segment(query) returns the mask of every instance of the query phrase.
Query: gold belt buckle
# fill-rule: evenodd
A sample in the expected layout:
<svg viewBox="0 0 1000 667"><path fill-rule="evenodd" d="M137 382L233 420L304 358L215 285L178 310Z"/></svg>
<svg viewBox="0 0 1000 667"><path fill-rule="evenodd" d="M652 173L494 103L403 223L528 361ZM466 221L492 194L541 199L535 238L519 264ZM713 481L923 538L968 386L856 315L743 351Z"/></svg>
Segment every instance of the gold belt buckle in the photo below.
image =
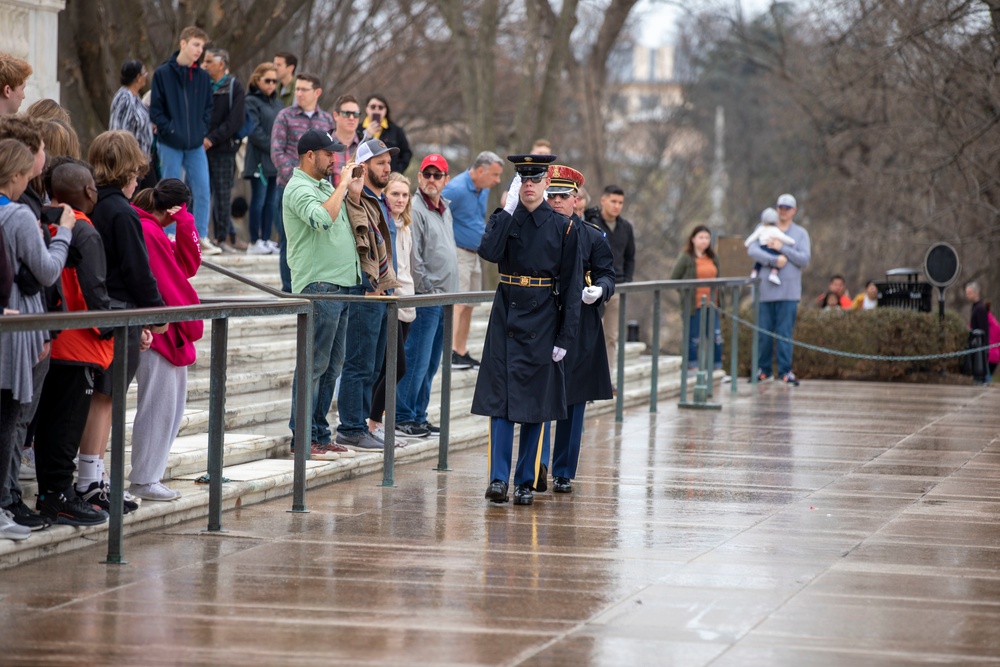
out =
<svg viewBox="0 0 1000 667"><path fill-rule="evenodd" d="M530 282L530 278L527 276L521 276L520 278L519 285L523 287L525 287L529 286Z"/></svg>

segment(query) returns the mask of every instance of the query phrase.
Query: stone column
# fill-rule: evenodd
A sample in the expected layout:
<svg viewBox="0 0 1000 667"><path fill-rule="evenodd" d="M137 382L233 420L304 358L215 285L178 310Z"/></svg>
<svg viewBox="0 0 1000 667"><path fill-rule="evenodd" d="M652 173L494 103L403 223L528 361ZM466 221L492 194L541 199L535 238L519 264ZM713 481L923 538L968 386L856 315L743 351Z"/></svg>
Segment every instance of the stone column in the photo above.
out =
<svg viewBox="0 0 1000 667"><path fill-rule="evenodd" d="M0 50L24 59L30 63L34 71L26 86L26 96L22 110L38 99L49 98L60 101L58 74L58 13L65 8L65 0L0 0Z"/></svg>

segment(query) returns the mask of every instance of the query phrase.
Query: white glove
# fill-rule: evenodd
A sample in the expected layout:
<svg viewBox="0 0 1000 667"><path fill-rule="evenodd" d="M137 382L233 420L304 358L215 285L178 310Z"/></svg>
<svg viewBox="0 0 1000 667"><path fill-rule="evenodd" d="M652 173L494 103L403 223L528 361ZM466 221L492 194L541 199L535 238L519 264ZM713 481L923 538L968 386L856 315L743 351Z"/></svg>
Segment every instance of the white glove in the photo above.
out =
<svg viewBox="0 0 1000 667"><path fill-rule="evenodd" d="M588 286L583 289L582 299L585 304L592 304L598 301L602 297L603 289L601 286Z"/></svg>
<svg viewBox="0 0 1000 667"><path fill-rule="evenodd" d="M552 360L555 362L559 362L566 356L567 350L559 347L555 345L552 352Z"/></svg>
<svg viewBox="0 0 1000 667"><path fill-rule="evenodd" d="M519 174L515 174L507 193L507 196L504 208L505 211L512 215L519 201L519 192L521 185L521 179Z"/></svg>

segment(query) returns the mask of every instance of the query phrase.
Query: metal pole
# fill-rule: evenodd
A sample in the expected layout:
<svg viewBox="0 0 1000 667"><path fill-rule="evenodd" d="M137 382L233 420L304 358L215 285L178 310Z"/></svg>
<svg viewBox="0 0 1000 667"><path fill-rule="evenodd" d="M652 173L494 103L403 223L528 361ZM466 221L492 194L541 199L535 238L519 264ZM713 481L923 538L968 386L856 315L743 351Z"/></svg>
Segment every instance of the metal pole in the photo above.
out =
<svg viewBox="0 0 1000 667"><path fill-rule="evenodd" d="M759 374L759 357L760 333L756 331L752 331L752 346L751 375L750 379L751 385L758 385L757 379ZM753 295L753 308L754 322L759 328L760 322L760 303L759 280L752 285Z"/></svg>
<svg viewBox="0 0 1000 667"><path fill-rule="evenodd" d="M660 337L660 308L661 304L660 300L661 294L660 290L654 290L653 300L652 358L651 377L650 407L649 411L652 413L657 413L658 391L658 372Z"/></svg>
<svg viewBox="0 0 1000 667"><path fill-rule="evenodd" d="M290 511L303 513L308 511L305 504L306 482L306 464L311 454L312 386L313 347L315 322L313 304L308 311L297 315L296 381L297 381L295 411L296 430L293 434L293 504Z"/></svg>
<svg viewBox="0 0 1000 667"><path fill-rule="evenodd" d="M732 311L731 324L732 328L731 339L731 351L730 394L737 394L738 349L739 351L738 336L739 327L737 320L739 304L739 293L740 289L737 285L732 288Z"/></svg>
<svg viewBox="0 0 1000 667"><path fill-rule="evenodd" d="M385 383L385 403L383 463L383 474L382 487L394 487L394 461L396 409L396 384L398 344L398 302L392 301L387 304L386 313L387 339L385 355L386 378Z"/></svg>
<svg viewBox="0 0 1000 667"><path fill-rule="evenodd" d="M208 532L221 532L223 451L227 372L228 318L212 319L210 395L209 402L208 459L209 493Z"/></svg>
<svg viewBox="0 0 1000 667"><path fill-rule="evenodd" d="M617 378L616 385L617 389L616 404L616 422L623 422L624 381L625 345L627 336L626 315L627 294L622 292L619 296L619 316L617 362Z"/></svg>
<svg viewBox="0 0 1000 667"><path fill-rule="evenodd" d="M714 395L714 365L716 361L714 348L715 340L715 310L706 305L704 310L705 318L708 320L705 326L706 336L705 346L706 356L707 397L711 399ZM716 288L712 287L710 290L709 302L714 305L718 303L718 296Z"/></svg>
<svg viewBox="0 0 1000 667"><path fill-rule="evenodd" d="M692 307L691 302L692 297L690 288L681 288L682 314L682 324L683 334L681 346L681 357L682 365L679 403L683 404L687 402L687 392L688 368L690 364L689 353L690 325L691 311Z"/></svg>
<svg viewBox="0 0 1000 667"><path fill-rule="evenodd" d="M438 463L435 470L442 471L450 470L448 463L448 449L450 433L450 407L452 372L451 359L453 320L453 305L449 304L443 307L442 364L440 425Z"/></svg>
<svg viewBox="0 0 1000 667"><path fill-rule="evenodd" d="M112 451L109 506L110 513L107 559L103 562L109 564L126 564L123 555L123 523L124 443L127 382L127 354L128 328L124 326L114 328L114 349L112 403L112 424L111 447Z"/></svg>

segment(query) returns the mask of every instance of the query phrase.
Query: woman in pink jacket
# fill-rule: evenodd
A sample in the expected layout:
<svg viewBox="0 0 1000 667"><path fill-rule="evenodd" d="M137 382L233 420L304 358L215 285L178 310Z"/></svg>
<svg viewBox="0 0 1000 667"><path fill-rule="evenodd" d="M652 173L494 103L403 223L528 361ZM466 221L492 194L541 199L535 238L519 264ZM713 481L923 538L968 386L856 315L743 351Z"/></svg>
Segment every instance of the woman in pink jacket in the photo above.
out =
<svg viewBox="0 0 1000 667"><path fill-rule="evenodd" d="M178 432L186 404L187 388L187 367L196 361L195 342L203 336L203 321L169 323L166 333L153 335L151 349L142 355L137 374L138 403L132 434L130 493L145 500L166 501L177 499L182 494L161 484L172 444ZM197 272L201 262L201 251L193 217L186 208L191 195L187 186L179 179L163 179L153 188L143 190L133 197L133 206L140 216L151 269L165 305L180 306L200 303L197 293L189 280ZM170 241L163 228L176 222L176 241Z"/></svg>

